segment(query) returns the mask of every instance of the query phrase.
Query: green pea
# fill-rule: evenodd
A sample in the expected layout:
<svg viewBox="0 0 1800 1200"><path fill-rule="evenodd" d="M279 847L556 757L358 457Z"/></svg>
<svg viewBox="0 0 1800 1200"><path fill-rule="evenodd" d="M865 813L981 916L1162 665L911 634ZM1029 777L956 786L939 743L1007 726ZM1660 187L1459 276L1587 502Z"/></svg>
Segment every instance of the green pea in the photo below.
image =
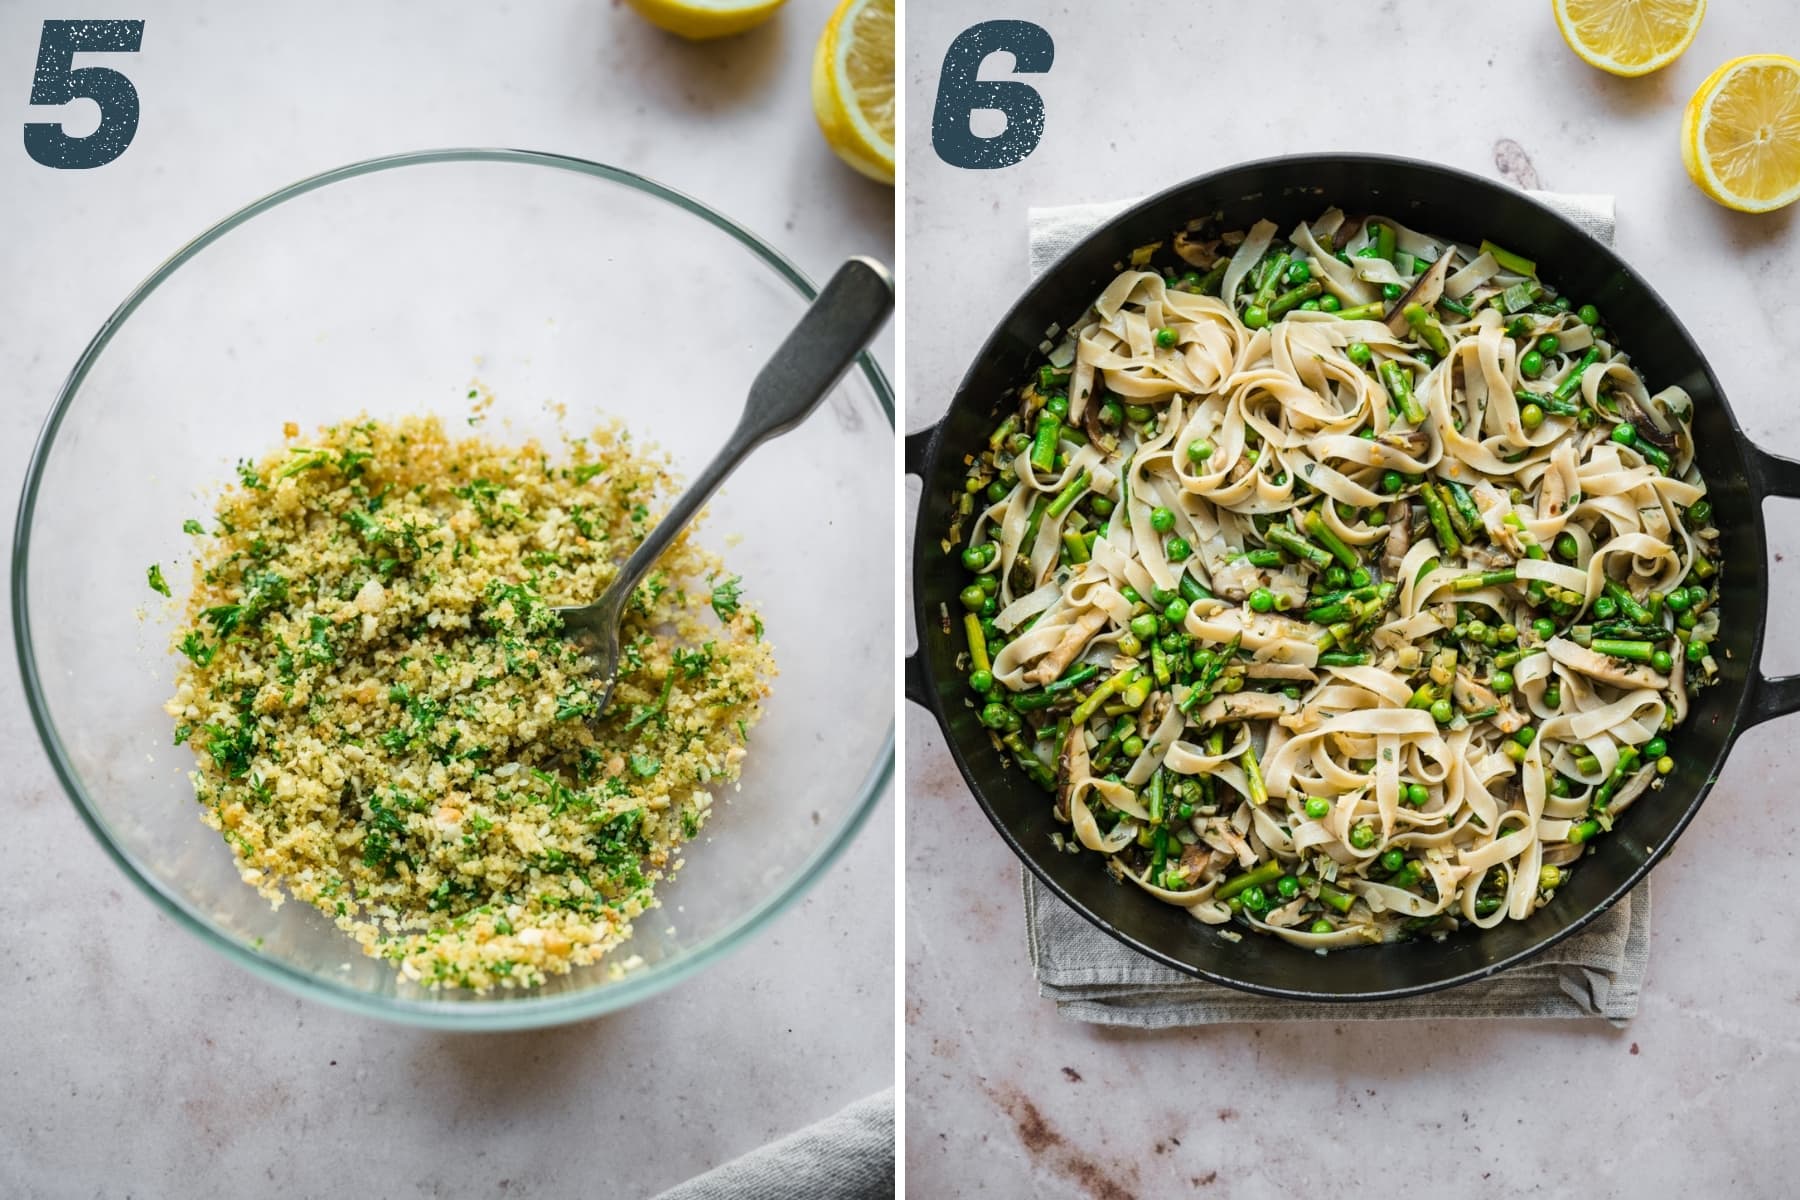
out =
<svg viewBox="0 0 1800 1200"><path fill-rule="evenodd" d="M1385 851L1380 858L1380 864L1383 870L1391 874L1399 870L1404 864L1406 855L1400 850L1396 848Z"/></svg>
<svg viewBox="0 0 1800 1200"><path fill-rule="evenodd" d="M1429 789L1423 784L1415 782L1406 785L1405 791L1407 804L1416 808L1422 808L1429 802L1430 796Z"/></svg>
<svg viewBox="0 0 1800 1200"><path fill-rule="evenodd" d="M1532 630L1540 640L1547 641L1556 635L1556 623L1548 618L1535 618L1532 623Z"/></svg>
<svg viewBox="0 0 1800 1200"><path fill-rule="evenodd" d="M1305 802L1304 810L1308 817L1315 820L1322 819L1331 813L1331 805L1329 801L1321 797L1309 797Z"/></svg>
<svg viewBox="0 0 1800 1200"><path fill-rule="evenodd" d="M1526 352L1520 357L1518 365L1520 374L1529 379L1535 379L1543 372L1543 357L1537 350L1531 350Z"/></svg>
<svg viewBox="0 0 1800 1200"><path fill-rule="evenodd" d="M1489 685L1496 694L1505 695L1513 691L1515 684L1514 676L1509 672L1504 670L1496 670L1490 676Z"/></svg>
<svg viewBox="0 0 1800 1200"><path fill-rule="evenodd" d="M1568 780L1563 776L1558 774L1551 777L1548 787L1550 794L1559 798L1567 798L1573 793Z"/></svg>
<svg viewBox="0 0 1800 1200"><path fill-rule="evenodd" d="M1296 259L1287 268L1286 277L1287 283L1291 286L1298 286L1309 282L1313 276L1307 261Z"/></svg>
<svg viewBox="0 0 1800 1200"><path fill-rule="evenodd" d="M1398 471L1389 470L1383 473L1381 480L1382 491L1390 495L1399 493L1406 485L1403 478Z"/></svg>
<svg viewBox="0 0 1800 1200"><path fill-rule="evenodd" d="M1523 428L1529 431L1538 429L1543 423L1545 416L1543 409L1535 403L1527 403L1520 411L1520 418Z"/></svg>
<svg viewBox="0 0 1800 1200"><path fill-rule="evenodd" d="M1140 735L1132 734L1125 738L1121 744L1121 749L1125 756L1134 759L1143 753L1144 742Z"/></svg>
<svg viewBox="0 0 1800 1200"><path fill-rule="evenodd" d="M1136 635L1128 630L1119 636L1117 644L1120 652L1130 657L1135 657L1142 651L1142 643Z"/></svg>
<svg viewBox="0 0 1800 1200"><path fill-rule="evenodd" d="M1677 628L1690 631L1697 627L1698 621L1698 615L1691 607L1686 611L1679 613L1676 622Z"/></svg>
<svg viewBox="0 0 1800 1200"><path fill-rule="evenodd" d="M1516 764L1523 763L1527 756L1528 752L1527 748L1511 741L1502 743L1502 752L1507 759Z"/></svg>
<svg viewBox="0 0 1800 1200"><path fill-rule="evenodd" d="M1163 615L1172 627L1178 627L1184 622L1189 610L1189 605L1187 601L1178 597L1169 603Z"/></svg>
<svg viewBox="0 0 1800 1200"><path fill-rule="evenodd" d="M1178 590L1161 588L1152 589L1151 603L1158 608L1164 608L1179 595Z"/></svg>
<svg viewBox="0 0 1800 1200"><path fill-rule="evenodd" d="M1540 890L1548 891L1553 890L1561 885L1564 880L1563 871L1555 865L1546 865L1541 868L1538 883Z"/></svg>
<svg viewBox="0 0 1800 1200"><path fill-rule="evenodd" d="M1360 342L1352 342L1346 348L1346 355L1353 364L1359 367L1366 368L1372 363L1372 351L1366 343Z"/></svg>
<svg viewBox="0 0 1800 1200"><path fill-rule="evenodd" d="M1135 605L1143 602L1141 596L1132 585L1126 584L1120 589L1120 593L1125 600L1130 604Z"/></svg>
<svg viewBox="0 0 1800 1200"><path fill-rule="evenodd" d="M1577 317L1584 324L1591 326L1596 325L1599 320L1599 315L1596 307L1591 304L1583 304L1577 311Z"/></svg>
<svg viewBox="0 0 1800 1200"><path fill-rule="evenodd" d="M982 617L995 617L999 610L998 596L991 591L988 591L979 612Z"/></svg>
<svg viewBox="0 0 1800 1200"><path fill-rule="evenodd" d="M1153 416L1153 410L1146 406L1127 404L1124 410L1126 416L1132 423L1141 424L1149 422Z"/></svg>
<svg viewBox="0 0 1800 1200"><path fill-rule="evenodd" d="M1153 509L1150 515L1150 522L1153 529L1159 533L1168 533L1175 527L1175 514L1168 508L1159 506Z"/></svg>
<svg viewBox="0 0 1800 1200"><path fill-rule="evenodd" d="M1165 545L1165 556L1171 562L1180 562L1189 557L1192 551L1190 545L1183 539L1179 537L1170 537Z"/></svg>
<svg viewBox="0 0 1800 1200"><path fill-rule="evenodd" d="M1069 404L1067 396L1059 393L1048 398L1045 405L1046 410L1061 418L1066 417L1069 409Z"/></svg>
<svg viewBox="0 0 1800 1200"><path fill-rule="evenodd" d="M1193 291L1198 291L1202 282L1202 276L1197 271L1189 271L1181 276L1178 281L1178 286L1184 290Z"/></svg>
<svg viewBox="0 0 1800 1200"><path fill-rule="evenodd" d="M1560 684L1549 684L1543 694L1544 704L1553 709L1559 709L1561 700Z"/></svg>
<svg viewBox="0 0 1800 1200"><path fill-rule="evenodd" d="M1349 842L1354 849L1367 849L1373 846L1377 835L1374 827L1366 823L1359 823L1350 830Z"/></svg>
<svg viewBox="0 0 1800 1200"><path fill-rule="evenodd" d="M1359 588L1370 586L1372 577L1366 568L1359 567L1350 572L1349 582L1352 587Z"/></svg>
<svg viewBox="0 0 1800 1200"><path fill-rule="evenodd" d="M1269 324L1269 317L1266 309L1257 305L1250 305L1245 309L1242 320L1246 327L1253 329L1263 328Z"/></svg>
<svg viewBox="0 0 1800 1200"><path fill-rule="evenodd" d="M1013 713L1005 706L997 702L992 702L983 707L980 713L979 718L982 724L991 729L1002 729L1009 725L1015 718Z"/></svg>
<svg viewBox="0 0 1800 1200"><path fill-rule="evenodd" d="M1208 439L1200 438L1189 442L1186 449L1187 458L1195 464L1202 463L1209 459L1214 451L1214 446Z"/></svg>
<svg viewBox="0 0 1800 1200"><path fill-rule="evenodd" d="M1686 589L1692 606L1697 607L1704 605L1710 597L1710 591L1706 586L1695 584Z"/></svg>
<svg viewBox="0 0 1800 1200"><path fill-rule="evenodd" d="M1712 504L1708 501L1704 499L1698 501L1687 509L1687 515L1691 524L1697 527L1703 527L1709 523L1712 515Z"/></svg>
<svg viewBox="0 0 1800 1200"><path fill-rule="evenodd" d="M1244 908L1253 913L1260 913L1266 911L1269 901L1261 886L1252 885L1239 894Z"/></svg>
<svg viewBox="0 0 1800 1200"><path fill-rule="evenodd" d="M1560 342L1555 334L1547 334L1538 341L1538 350L1545 356L1554 356L1560 351Z"/></svg>
<svg viewBox="0 0 1800 1200"><path fill-rule="evenodd" d="M1520 635L1518 629L1510 623L1503 623L1496 631L1496 637L1499 642L1507 644L1515 643Z"/></svg>
<svg viewBox="0 0 1800 1200"><path fill-rule="evenodd" d="M968 546L961 552L961 561L965 568L973 571L980 570L988 561L981 546Z"/></svg>
<svg viewBox="0 0 1800 1200"><path fill-rule="evenodd" d="M1301 303L1298 308L1302 311L1319 311L1320 307L1319 302L1315 299L1310 299Z"/></svg>
<svg viewBox="0 0 1800 1200"><path fill-rule="evenodd" d="M1430 712L1433 718L1438 724L1448 724L1454 717L1454 709L1450 700L1441 698L1431 704Z"/></svg>
<svg viewBox="0 0 1800 1200"><path fill-rule="evenodd" d="M1559 534L1553 542L1553 549L1557 556L1566 561L1575 561L1579 554L1579 545L1577 539L1570 533L1565 531Z"/></svg>
<svg viewBox="0 0 1800 1200"><path fill-rule="evenodd" d="M962 604L965 609L972 612L979 610L987 599L987 593L978 584L972 584L963 589L959 597Z"/></svg>
<svg viewBox="0 0 1800 1200"><path fill-rule="evenodd" d="M1254 611L1260 613L1266 613L1273 610L1275 603L1274 593L1266 587L1259 587L1251 592L1248 598L1248 605Z"/></svg>
<svg viewBox="0 0 1800 1200"><path fill-rule="evenodd" d="M980 576L976 581L976 585L980 587L990 596L997 594L1000 586L1000 580L997 573L991 573Z"/></svg>
<svg viewBox="0 0 1800 1200"><path fill-rule="evenodd" d="M1184 801L1178 807L1176 813L1178 819L1182 821L1189 821L1193 818L1195 811L1194 804Z"/></svg>
<svg viewBox="0 0 1800 1200"><path fill-rule="evenodd" d="M1658 759L1655 764L1655 769L1659 775L1666 775L1671 773L1675 767L1674 761L1671 757L1663 756Z"/></svg>
<svg viewBox="0 0 1800 1200"><path fill-rule="evenodd" d="M1679 615L1689 610L1693 602L1686 590L1678 588L1667 595L1664 602L1671 611Z"/></svg>
<svg viewBox="0 0 1800 1200"><path fill-rule="evenodd" d="M998 480L996 480L987 487L986 496L990 503L998 503L1006 499L1011 490L1008 486Z"/></svg>
<svg viewBox="0 0 1800 1200"><path fill-rule="evenodd" d="M1326 312L1337 312L1341 310L1341 302L1337 296L1328 293L1320 297L1318 302L1320 310Z"/></svg>
<svg viewBox="0 0 1800 1200"><path fill-rule="evenodd" d="M1609 620L1617 615L1618 608L1616 603L1611 597L1603 596L1596 599L1592 607L1594 616L1602 620Z"/></svg>
<svg viewBox="0 0 1800 1200"><path fill-rule="evenodd" d="M1666 754L1667 750L1666 740L1658 736L1645 743L1642 752L1643 757L1647 759L1659 758Z"/></svg>
<svg viewBox="0 0 1800 1200"><path fill-rule="evenodd" d="M1673 664L1673 659L1670 653L1665 650L1658 649L1652 653L1651 662L1653 669L1660 673L1666 673L1672 670Z"/></svg>
<svg viewBox="0 0 1800 1200"><path fill-rule="evenodd" d="M1480 642L1485 640L1489 632L1489 628L1483 619L1472 619L1467 626L1467 636L1469 640Z"/></svg>
<svg viewBox="0 0 1800 1200"><path fill-rule="evenodd" d="M1344 588L1348 582L1348 574L1341 564L1334 563L1325 570L1323 577L1323 582L1328 589Z"/></svg>
<svg viewBox="0 0 1800 1200"><path fill-rule="evenodd" d="M1167 349L1176 346L1178 339L1178 333L1173 329L1166 326L1157 330L1155 336L1155 342L1158 347Z"/></svg>
<svg viewBox="0 0 1800 1200"><path fill-rule="evenodd" d="M1707 657L1707 649L1704 643L1697 640L1692 640L1688 643L1685 653L1687 660L1692 663L1699 664Z"/></svg>
<svg viewBox="0 0 1800 1200"><path fill-rule="evenodd" d="M1637 433L1634 426L1627 422L1615 426L1611 435L1611 440L1621 445L1629 447L1634 446L1637 440Z"/></svg>
<svg viewBox="0 0 1800 1200"><path fill-rule="evenodd" d="M1133 634L1141 639L1153 638L1157 634L1157 619L1154 613L1142 613L1132 618L1129 625L1130 630Z"/></svg>
<svg viewBox="0 0 1800 1200"><path fill-rule="evenodd" d="M1099 414L1102 424L1109 426L1118 426L1124 419L1124 409L1116 400L1108 399L1100 406Z"/></svg>
<svg viewBox="0 0 1800 1200"><path fill-rule="evenodd" d="M1089 501L1090 511L1097 517L1106 517L1111 515L1115 508L1114 502L1105 496L1094 496Z"/></svg>
<svg viewBox="0 0 1800 1200"><path fill-rule="evenodd" d="M984 695L991 691L994 683L992 675L989 671L977 669L971 672L968 678L969 685L973 691Z"/></svg>
<svg viewBox="0 0 1800 1200"><path fill-rule="evenodd" d="M1399 299L1404 290L1401 284L1385 284L1382 288L1382 295L1384 300L1391 301Z"/></svg>
<svg viewBox="0 0 1800 1200"><path fill-rule="evenodd" d="M1318 918L1313 921L1309 928L1309 932L1318 935L1327 934L1335 932L1334 928L1331 922L1324 918Z"/></svg>
<svg viewBox="0 0 1800 1200"><path fill-rule="evenodd" d="M1276 883L1276 890L1283 899L1292 899L1297 896L1300 890L1299 880L1294 876L1289 874L1280 877Z"/></svg>

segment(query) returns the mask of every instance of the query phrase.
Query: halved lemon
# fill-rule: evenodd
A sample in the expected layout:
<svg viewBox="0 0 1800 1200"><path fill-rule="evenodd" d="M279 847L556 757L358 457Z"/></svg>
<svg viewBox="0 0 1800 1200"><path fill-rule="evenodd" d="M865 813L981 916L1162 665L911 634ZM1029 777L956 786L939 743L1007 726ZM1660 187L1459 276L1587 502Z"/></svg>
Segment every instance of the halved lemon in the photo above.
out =
<svg viewBox="0 0 1800 1200"><path fill-rule="evenodd" d="M812 87L815 116L828 144L841 159L869 178L892 185L895 175L895 0L842 0L818 42L813 64Z"/></svg>
<svg viewBox="0 0 1800 1200"><path fill-rule="evenodd" d="M1800 200L1800 61L1784 55L1750 55L1729 61L1709 76L1688 102L1683 121L1682 148L1684 165L1693 181L1711 198L1739 212L1766 212Z"/></svg>
<svg viewBox="0 0 1800 1200"><path fill-rule="evenodd" d="M1565 43L1586 63L1615 75L1633 77L1650 73L1678 59L1693 41L1705 12L1706 0L1551 0L1555 19Z"/></svg>
<svg viewBox="0 0 1800 1200"><path fill-rule="evenodd" d="M627 0L633 9L653 24L667 31L692 40L704 40L742 33L767 21L785 0Z"/></svg>

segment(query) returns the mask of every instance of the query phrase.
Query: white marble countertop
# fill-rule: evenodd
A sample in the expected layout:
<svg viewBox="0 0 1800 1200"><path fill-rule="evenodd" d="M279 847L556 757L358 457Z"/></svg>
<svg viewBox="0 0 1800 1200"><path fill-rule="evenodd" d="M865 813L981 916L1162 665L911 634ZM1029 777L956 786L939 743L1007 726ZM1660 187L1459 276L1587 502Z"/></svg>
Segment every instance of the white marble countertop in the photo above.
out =
<svg viewBox="0 0 1800 1200"><path fill-rule="evenodd" d="M1777 903L1725 920L1756 888L1786 885L1800 829L1789 786L1800 760L1792 719L1747 732L1698 820L1657 874L1653 953L1639 1017L1622 1030L1594 1022L1264 1024L1156 1034L1099 1029L1065 1020L1036 995L1025 950L1017 865L966 792L932 722L915 708L907 714L907 1170L913 1194L1078 1197L1363 1195L1457 1178L1459 1195L1791 1195L1800 1039L1800 928ZM1618 249L1675 308L1710 358L1747 432L1768 449L1799 457L1791 365L1800 354L1791 276L1800 256L1800 212L1746 218L1716 207L1687 182L1678 154L1681 107L1702 78L1727 57L1759 51L1800 52L1800 11L1779 2L1715 6L1683 61L1646 81L1613 80L1584 66L1565 49L1543 3L1431 8L1293 0L1277 5L1109 5L1107 20L1048 0L1018 0L1001 15L942 4L912 7L907 63L908 428L936 419L980 342L1025 282L1025 207L1132 196L1237 160L1306 150L1351 149L1400 153L1497 176L1496 146L1510 140L1542 188L1618 195ZM946 167L929 146L930 105L944 51L961 28L988 14L1038 21L1057 39L1056 63L1039 85L1048 111L1042 145L1017 167L976 173ZM1793 594L1800 511L1771 501L1774 597ZM1766 667L1800 670L1800 628L1776 602ZM1383 77L1406 78L1413 100L1397 99Z"/></svg>
<svg viewBox="0 0 1800 1200"><path fill-rule="evenodd" d="M415 1032L326 1009L254 980L164 919L105 859L54 781L26 714L10 649L0 673L0 771L9 829L0 842L0 1024L0 1195L29 1197L492 1196L649 1195L892 1083L894 918L883 898L893 893L894 802L885 798L839 864L745 952L625 1013L552 1031L478 1037ZM188 237L249 199L317 170L385 152L445 145L507 145L564 152L628 166L709 201L772 241L818 278L851 252L893 259L893 193L842 168L816 135L806 73L832 0L791 0L772 26L729 43L694 47L656 33L623 6L593 0L295 5L148 0L101 13L147 20L142 52L122 62L142 97L142 128L125 156L98 171L51 171L25 157L15 123L0 154L0 495L16 497L33 437L76 354L123 294ZM90 5L0 5L0 80L13 122L44 119L25 107L42 19L96 16ZM893 363L891 333L877 355Z"/></svg>

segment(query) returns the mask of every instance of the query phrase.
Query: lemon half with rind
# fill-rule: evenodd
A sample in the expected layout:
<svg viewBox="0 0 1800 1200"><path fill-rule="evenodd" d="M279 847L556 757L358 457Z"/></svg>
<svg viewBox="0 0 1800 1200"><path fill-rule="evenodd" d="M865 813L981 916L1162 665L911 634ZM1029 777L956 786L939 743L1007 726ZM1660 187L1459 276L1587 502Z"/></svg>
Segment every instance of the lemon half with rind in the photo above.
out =
<svg viewBox="0 0 1800 1200"><path fill-rule="evenodd" d="M1689 101L1683 118L1682 157L1689 176L1706 195L1724 205L1740 212L1767 212L1800 200L1800 61L1784 55L1750 55L1730 60L1707 78Z"/></svg>
<svg viewBox="0 0 1800 1200"><path fill-rule="evenodd" d="M816 119L829 146L841 159L869 178L892 185L895 177L895 0L842 0L819 40L814 58L811 84Z"/></svg>
<svg viewBox="0 0 1800 1200"><path fill-rule="evenodd" d="M1705 13L1706 0L1552 0L1554 17L1564 41L1586 63L1616 76L1634 77L1647 74L1676 61L1694 40Z"/></svg>
<svg viewBox="0 0 1800 1200"><path fill-rule="evenodd" d="M730 36L747 31L766 22L786 0L626 0L638 14L657 27L691 40L705 40Z"/></svg>

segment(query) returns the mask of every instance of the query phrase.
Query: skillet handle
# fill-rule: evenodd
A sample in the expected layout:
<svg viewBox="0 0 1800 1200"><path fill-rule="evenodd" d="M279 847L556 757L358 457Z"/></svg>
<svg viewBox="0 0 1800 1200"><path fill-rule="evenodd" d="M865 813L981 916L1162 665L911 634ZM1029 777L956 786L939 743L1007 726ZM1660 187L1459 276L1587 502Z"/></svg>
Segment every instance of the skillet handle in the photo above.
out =
<svg viewBox="0 0 1800 1200"><path fill-rule="evenodd" d="M940 423L934 423L905 436L903 444L905 474L923 479L931 446L939 431ZM922 639L919 646L905 658L903 677L905 697L916 704L929 710L929 689L924 666Z"/></svg>
<svg viewBox="0 0 1800 1200"><path fill-rule="evenodd" d="M1745 724L1753 725L1800 710L1800 675L1772 677L1764 674L1759 663L1752 663L1750 669L1751 701ZM1767 452L1747 443L1747 467L1754 494L1800 499L1800 462Z"/></svg>

